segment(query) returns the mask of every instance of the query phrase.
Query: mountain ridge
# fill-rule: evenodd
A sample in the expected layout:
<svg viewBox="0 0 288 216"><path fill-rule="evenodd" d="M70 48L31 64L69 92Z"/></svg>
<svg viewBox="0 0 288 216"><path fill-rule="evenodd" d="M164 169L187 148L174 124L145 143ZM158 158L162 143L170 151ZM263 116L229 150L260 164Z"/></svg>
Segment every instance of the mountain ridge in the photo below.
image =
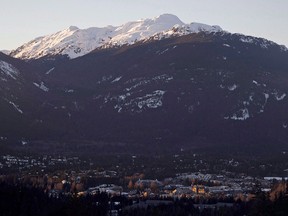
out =
<svg viewBox="0 0 288 216"><path fill-rule="evenodd" d="M68 28L53 34L39 37L29 42L10 52L10 55L17 58L26 59L37 59L46 56L60 55L65 55L69 58L75 58L86 54L99 47L111 46L116 45L132 44L137 41L146 40L156 34L163 33L169 34L172 29L181 28L189 29L186 34L195 32L204 31L212 32L223 31L219 26L211 26L204 24L198 23L184 24L177 16L169 14L164 14L151 19L145 19L129 22L117 27L111 26L100 28L96 27L92 27L85 29L79 29L78 27L72 26L68 27Z"/></svg>

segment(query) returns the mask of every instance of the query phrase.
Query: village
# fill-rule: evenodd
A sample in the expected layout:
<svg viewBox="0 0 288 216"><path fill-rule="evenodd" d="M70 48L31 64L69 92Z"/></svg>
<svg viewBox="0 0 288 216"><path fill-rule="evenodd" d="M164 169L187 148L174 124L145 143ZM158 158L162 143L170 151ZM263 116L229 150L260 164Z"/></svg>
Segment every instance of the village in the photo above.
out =
<svg viewBox="0 0 288 216"><path fill-rule="evenodd" d="M287 164L281 166L276 163L266 164L262 161L252 162L228 158L215 159L206 155L196 154L187 154L183 153L164 156L146 157L135 155L116 156L114 155L91 158L65 155L22 155L5 154L0 157L0 184L7 183L11 185L40 190L50 199L60 202L67 202L71 198L80 200L84 199L89 200L93 197L95 208L106 209L110 215L119 215L123 211L130 211L160 207L164 205L174 206L180 203L187 202L200 211L207 209L232 208L240 201L244 203L253 201L259 194L263 194L272 200L278 197L280 193L287 194L287 170L283 169ZM281 170L278 175L262 175L266 169L267 174L274 173L265 168L274 166ZM102 158L110 157L109 163ZM248 175L251 169L255 175ZM255 170L256 164L258 165L257 172ZM246 169L247 173L242 171Z"/></svg>
<svg viewBox="0 0 288 216"><path fill-rule="evenodd" d="M0 176L2 180L11 175L12 171L16 171L13 181L28 182L35 186L44 188L49 194L49 196L58 197L62 194L82 196L93 195L101 193L106 193L112 196L124 196L132 200L143 199L177 199L181 198L204 199L212 199L233 200L240 199L244 201L252 198L257 191L270 192L275 182L287 180L287 178L281 177L260 177L250 176L244 173L238 173L224 170L220 173L209 173L205 171L179 173L160 179L151 179L147 173L139 172L132 172L132 169L125 172L117 165L114 170L101 168L95 169L94 163L75 157L59 156L55 157L46 155L42 157L3 155L0 161ZM131 160L132 162L131 167L137 167L136 161L137 157L132 155ZM239 162L229 162L234 166ZM200 160L199 164L206 163Z"/></svg>

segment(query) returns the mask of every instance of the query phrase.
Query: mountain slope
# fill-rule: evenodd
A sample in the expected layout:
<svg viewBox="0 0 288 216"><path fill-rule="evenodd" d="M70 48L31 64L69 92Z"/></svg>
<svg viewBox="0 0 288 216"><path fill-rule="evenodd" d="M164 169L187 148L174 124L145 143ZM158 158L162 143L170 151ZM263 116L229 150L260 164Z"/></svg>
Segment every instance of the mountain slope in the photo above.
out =
<svg viewBox="0 0 288 216"><path fill-rule="evenodd" d="M12 58L4 54L0 53L0 119L1 123L0 128L0 140L6 140L9 138L10 141L21 140L22 137L27 137L27 134L33 134L34 129L41 125L41 121L37 117L37 113L41 107L42 100L44 93L44 84L36 72L40 69L20 60Z"/></svg>
<svg viewBox="0 0 288 216"><path fill-rule="evenodd" d="M220 32L211 34L202 32L160 40L150 40L119 48L101 49L57 67L50 73L43 78L55 95L61 95L61 99L57 100L57 107L66 107L61 110L62 115L61 124L67 124L63 139L72 139L99 140L143 142L150 144L161 143L169 146L187 142L191 146L198 146L207 143L215 145L229 144L233 146L246 145L253 147L287 144L287 127L288 123L287 108L288 54L283 47L267 40Z"/></svg>
<svg viewBox="0 0 288 216"><path fill-rule="evenodd" d="M4 54L9 55L10 51L11 50L0 50L0 52L2 52Z"/></svg>
<svg viewBox="0 0 288 216"><path fill-rule="evenodd" d="M0 92L2 100L1 108L2 118L7 124L1 125L0 136L5 136L8 140L12 137L20 140L37 141L47 146L52 140L73 146L94 145L112 143L127 143L142 146L142 150L158 147L171 152L180 147L195 148L211 146L215 148L225 146L229 149L241 149L282 150L287 148L288 136L288 96L288 49L266 39L224 32L219 27L200 24L183 25L175 16L165 15L155 19L132 22L118 28L107 27L120 33L110 38L107 29L78 30L73 27L49 37L44 37L36 40L34 49L30 49L34 42L18 50L21 55L26 52L26 58L34 57L28 63L1 54L0 74L3 84ZM86 39L92 43L88 53L87 43L83 43L77 59L69 52L75 52L75 36L91 30L108 37L102 44L90 39L91 34L86 32ZM57 64L41 58L55 58L60 54L70 55L71 59L63 57L57 59ZM46 40L55 44L53 49L42 46ZM41 47L43 54L36 52L37 44ZM120 46L113 44L113 38ZM12 95L16 95L17 100L13 100Z"/></svg>

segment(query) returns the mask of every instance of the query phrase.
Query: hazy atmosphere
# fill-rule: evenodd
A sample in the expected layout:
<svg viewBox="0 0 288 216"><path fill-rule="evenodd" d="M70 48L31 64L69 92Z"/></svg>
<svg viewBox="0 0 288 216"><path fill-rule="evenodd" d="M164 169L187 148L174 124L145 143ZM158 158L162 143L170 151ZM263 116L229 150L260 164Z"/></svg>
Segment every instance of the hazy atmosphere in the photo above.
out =
<svg viewBox="0 0 288 216"><path fill-rule="evenodd" d="M176 15L185 23L198 22L213 25L219 25L225 30L233 33L237 32L258 37L263 37L281 44L288 46L288 30L285 26L288 19L288 2L284 0L267 1L257 0L250 1L246 0L239 1L223 0L205 0L201 1L193 0L181 0L177 1L167 0L141 0L137 1L127 0L120 1L114 0L101 0L97 1L87 0L83 1L71 0L60 0L41 1L28 0L24 1L18 0L5 0L1 2L0 15L0 22L3 32L0 36L0 50L6 49L11 50L39 36L50 34L61 30L73 25L80 28L97 27L101 27L109 25L117 26L125 23L129 21L145 18L152 18L164 13L170 13Z"/></svg>
<svg viewBox="0 0 288 216"><path fill-rule="evenodd" d="M0 46L0 216L47 216L51 215L74 216L151 216L201 216L214 215L231 216L288 215L288 12L288 0L133 0L40 0L0 0L0 23L1 27Z"/></svg>
<svg viewBox="0 0 288 216"><path fill-rule="evenodd" d="M0 21L2 31L0 41L0 216L46 216L50 215L75 216L139 216L203 216L212 215L231 216L288 215L288 12L288 0L173 0L86 0L82 1L70 0L1 0Z"/></svg>

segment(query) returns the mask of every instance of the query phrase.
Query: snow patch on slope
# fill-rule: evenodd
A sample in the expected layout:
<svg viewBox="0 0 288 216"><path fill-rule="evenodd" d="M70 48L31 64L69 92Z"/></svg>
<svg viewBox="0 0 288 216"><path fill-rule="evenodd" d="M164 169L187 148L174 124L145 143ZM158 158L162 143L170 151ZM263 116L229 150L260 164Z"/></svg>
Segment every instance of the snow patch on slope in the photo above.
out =
<svg viewBox="0 0 288 216"><path fill-rule="evenodd" d="M114 83L119 81L122 77L123 76L121 76L116 78L110 83Z"/></svg>
<svg viewBox="0 0 288 216"><path fill-rule="evenodd" d="M246 108L239 110L239 112L233 115L230 119L235 120L239 120L243 121L249 118L250 117L249 112L247 108Z"/></svg>
<svg viewBox="0 0 288 216"><path fill-rule="evenodd" d="M234 85L228 86L228 90L230 91L234 91L238 86L236 84L232 84Z"/></svg>
<svg viewBox="0 0 288 216"><path fill-rule="evenodd" d="M241 34L236 34L240 37L239 40L244 43L259 45L262 49L267 49L272 46L276 46L275 45L279 46L280 50L286 52L288 49L283 45L278 45L274 42L263 38L259 38L250 36L248 36Z"/></svg>
<svg viewBox="0 0 288 216"><path fill-rule="evenodd" d="M165 91L160 90L156 90L158 91L154 91L152 94L148 94L143 97L140 97L136 98L138 107L141 109L146 106L149 108L153 108L154 109L162 106L162 98L165 93Z"/></svg>
<svg viewBox="0 0 288 216"><path fill-rule="evenodd" d="M48 75L56 68L54 67L50 69L44 74Z"/></svg>
<svg viewBox="0 0 288 216"><path fill-rule="evenodd" d="M19 70L17 68L10 64L4 61L0 60L0 71L8 76L9 76L14 79L16 80L16 76L20 75L19 74Z"/></svg>
<svg viewBox="0 0 288 216"><path fill-rule="evenodd" d="M37 87L46 92L50 91L49 90L49 88L44 85L44 82L42 82L39 84L34 82L33 84Z"/></svg>
<svg viewBox="0 0 288 216"><path fill-rule="evenodd" d="M286 96L286 93L281 94L283 95L275 95L276 100L279 101L283 100Z"/></svg>
<svg viewBox="0 0 288 216"><path fill-rule="evenodd" d="M133 97L131 93L127 93L124 95L120 95L117 97L111 99L116 100L117 105L114 105L114 109L116 109L120 114L120 112L129 110L133 112L141 112L146 109L155 109L161 107L163 104L162 100L165 93L165 91L161 90L157 90L153 92L152 93L143 95L144 96Z"/></svg>
<svg viewBox="0 0 288 216"><path fill-rule="evenodd" d="M23 111L18 107L20 106L11 101L9 101L9 105L10 104L21 114L23 114Z"/></svg>

